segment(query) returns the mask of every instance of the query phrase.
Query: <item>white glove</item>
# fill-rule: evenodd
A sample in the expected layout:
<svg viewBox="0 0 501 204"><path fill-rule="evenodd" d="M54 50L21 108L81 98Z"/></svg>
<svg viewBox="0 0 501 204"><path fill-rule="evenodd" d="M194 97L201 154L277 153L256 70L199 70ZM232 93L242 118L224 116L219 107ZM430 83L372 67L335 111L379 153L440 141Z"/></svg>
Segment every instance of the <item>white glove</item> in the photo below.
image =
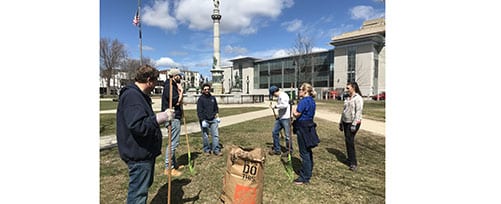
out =
<svg viewBox="0 0 501 204"><path fill-rule="evenodd" d="M167 121L172 121L174 118L174 111L172 109L168 109L163 112L157 113L156 116L158 124L161 124L166 122Z"/></svg>
<svg viewBox="0 0 501 204"><path fill-rule="evenodd" d="M209 123L205 120L203 120L202 123L202 127L204 128L208 128L209 127Z"/></svg>
<svg viewBox="0 0 501 204"><path fill-rule="evenodd" d="M216 118L216 122L219 123L221 122L221 119L220 118Z"/></svg>

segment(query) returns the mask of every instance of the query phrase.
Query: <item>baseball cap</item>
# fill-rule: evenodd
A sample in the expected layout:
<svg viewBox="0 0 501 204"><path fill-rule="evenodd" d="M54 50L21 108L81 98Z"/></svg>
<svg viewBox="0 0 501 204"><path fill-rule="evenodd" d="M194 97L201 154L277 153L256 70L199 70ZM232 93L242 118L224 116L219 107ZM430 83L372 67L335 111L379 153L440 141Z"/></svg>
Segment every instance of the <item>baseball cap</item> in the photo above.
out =
<svg viewBox="0 0 501 204"><path fill-rule="evenodd" d="M273 85L273 87L272 85L269 89L269 94L270 96L274 94L273 93L279 90L278 87Z"/></svg>

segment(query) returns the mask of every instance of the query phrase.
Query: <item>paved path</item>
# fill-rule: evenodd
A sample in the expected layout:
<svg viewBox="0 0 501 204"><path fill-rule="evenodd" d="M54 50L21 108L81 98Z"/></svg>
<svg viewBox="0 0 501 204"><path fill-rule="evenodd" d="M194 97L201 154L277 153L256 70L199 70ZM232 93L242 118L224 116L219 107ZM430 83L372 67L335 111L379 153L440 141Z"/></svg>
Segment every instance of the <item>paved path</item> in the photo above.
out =
<svg viewBox="0 0 501 204"><path fill-rule="evenodd" d="M236 115L221 117L221 122L219 127L223 127L232 125L250 120L273 115L273 111L266 109L264 110L244 113ZM374 120L363 119L361 129L375 133L380 136L385 136L385 122L373 121ZM319 118L334 122L339 122L340 114L331 112L324 109L317 108L315 115L316 118ZM110 135L106 136L100 136L100 148L103 149L116 146L116 135ZM200 132L200 127L198 122L187 123L186 128L182 125L181 129L181 136L186 135L185 130L187 129L188 134ZM269 107L269 102L263 102L265 103L251 104L246 104L243 106L250 107ZM160 99L153 99L153 109L156 111L160 111L160 106L161 102ZM237 107L241 107L243 104L219 104L219 108ZM196 109L196 104L189 104L185 106L185 110ZM106 113L115 113L117 110L108 110L104 111L100 111L101 114ZM167 128L163 127L161 130L163 135L167 135Z"/></svg>

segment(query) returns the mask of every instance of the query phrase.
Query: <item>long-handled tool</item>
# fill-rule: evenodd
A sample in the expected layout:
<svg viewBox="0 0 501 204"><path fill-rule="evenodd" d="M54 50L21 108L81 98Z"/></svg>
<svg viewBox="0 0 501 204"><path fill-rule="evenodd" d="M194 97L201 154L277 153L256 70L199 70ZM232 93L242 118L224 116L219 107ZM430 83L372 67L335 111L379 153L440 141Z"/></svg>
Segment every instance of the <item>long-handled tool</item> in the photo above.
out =
<svg viewBox="0 0 501 204"><path fill-rule="evenodd" d="M184 107L182 107L183 124L185 129L185 133L187 146L188 156L188 162L190 173L191 174L193 175L194 171L194 168L192 164L191 157L191 153L189 143L188 131L187 128L186 121L184 113Z"/></svg>
<svg viewBox="0 0 501 204"><path fill-rule="evenodd" d="M292 181L293 179L292 174L293 176L293 170L291 157L292 141L292 125L293 115L292 108L293 102L292 93L292 89L293 87L291 82L291 87L289 100L290 110L289 109L290 115L289 134L289 140L287 145L288 147L288 162L287 160L288 165L288 169L289 180Z"/></svg>
<svg viewBox="0 0 501 204"><path fill-rule="evenodd" d="M169 162L168 163L168 171L167 169L168 175L168 199L167 197L168 204L170 204L171 192L171 162L172 164L171 157L171 146L172 124L172 120L171 123L168 127L168 146L166 155ZM173 92L172 83L172 75L169 79L169 109L172 110L172 90Z"/></svg>

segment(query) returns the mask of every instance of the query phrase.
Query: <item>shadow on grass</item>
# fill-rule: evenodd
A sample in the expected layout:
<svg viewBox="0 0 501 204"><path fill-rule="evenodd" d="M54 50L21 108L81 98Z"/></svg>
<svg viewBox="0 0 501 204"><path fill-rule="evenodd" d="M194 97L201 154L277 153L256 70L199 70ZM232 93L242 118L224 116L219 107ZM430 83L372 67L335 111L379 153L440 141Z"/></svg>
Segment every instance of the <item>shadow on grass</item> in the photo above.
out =
<svg viewBox="0 0 501 204"><path fill-rule="evenodd" d="M292 157L291 155L291 161L293 170L298 176L299 174L299 172L302 167L302 164L300 159L296 157ZM281 161L286 171L288 167L288 156L283 156L282 158L281 156Z"/></svg>
<svg viewBox="0 0 501 204"><path fill-rule="evenodd" d="M335 155L337 160L342 163L348 166L350 165L347 162L347 157L344 153L337 149L333 148L326 148L326 150L330 153Z"/></svg>
<svg viewBox="0 0 501 204"><path fill-rule="evenodd" d="M187 198L183 199L184 193L182 189L182 187L190 183L192 179L175 179L171 181L171 203L185 203L189 202L196 203L194 202L200 199L199 195L201 194L201 189L196 196L189 198ZM165 204L169 202L167 202L168 194L168 183L166 183L158 190L155 196L150 203L155 204Z"/></svg>
<svg viewBox="0 0 501 204"><path fill-rule="evenodd" d="M188 167L188 153L186 153L177 158L178 164L181 165L186 165L184 166ZM199 156L202 153L200 152L191 152L190 155L190 159L192 163L193 167L195 165L195 161Z"/></svg>

